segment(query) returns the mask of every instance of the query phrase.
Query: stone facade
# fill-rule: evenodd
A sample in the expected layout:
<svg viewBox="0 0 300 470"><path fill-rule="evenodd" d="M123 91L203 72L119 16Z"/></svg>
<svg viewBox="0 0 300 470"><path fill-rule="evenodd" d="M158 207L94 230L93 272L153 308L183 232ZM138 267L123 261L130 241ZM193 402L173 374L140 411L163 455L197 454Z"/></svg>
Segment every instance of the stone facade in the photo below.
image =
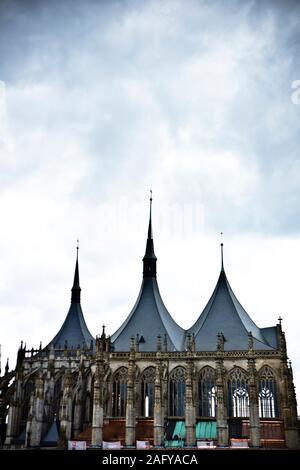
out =
<svg viewBox="0 0 300 470"><path fill-rule="evenodd" d="M0 378L0 417L2 442L6 448L27 447L35 448L54 445L64 449L70 440L84 440L96 447L101 447L104 441L120 441L126 447L135 446L137 440L149 441L153 446L196 445L197 441L212 442L219 447L225 447L243 439L252 447L276 447L299 448L299 424L297 418L297 405L291 364L288 360L285 336L280 322L274 327L260 329L250 318L233 293L224 270L223 247L221 243L221 270L216 287L207 305L194 325L187 331L178 326L164 305L158 288L151 217L152 196L150 202L150 215L145 255L143 259L143 280L136 304L124 323L110 338L106 336L104 327L101 335L94 340L86 325L81 307L78 258L78 245L70 308L62 327L47 347L28 351L22 342L18 352L16 369L10 372L7 364L4 376Z"/></svg>
<svg viewBox="0 0 300 470"><path fill-rule="evenodd" d="M216 442L217 446L228 446L230 442L230 413L228 409L228 379L232 370L239 369L246 375L248 393L247 404L249 413L242 417L237 418L247 422L249 446L258 447L262 446L261 426L264 421L282 423L284 444L290 449L299 448L299 434L292 369L287 357L285 339L280 323L277 327L280 347L277 351L253 351L250 337L248 351L225 351L218 337L215 352L197 352L190 338L185 352L162 351L159 337L156 352L139 352L138 344L132 339L130 345L130 351L126 353L111 352L109 347L110 339L104 333L96 339L96 351L85 349L44 350L28 351L22 346L19 351L9 409L5 447L39 447L44 436L55 418L60 422L60 438L57 446L65 447L68 440L74 439L85 430L91 429L91 445L102 446L104 424L116 419L112 411L112 400L115 373L122 367L127 368L125 420L125 446L135 446L137 423L146 417L141 415L141 379L143 371L150 367L155 369L155 377L153 388L153 414L147 418L153 421L153 445L158 446L164 445L167 421L175 419L184 421L186 430L185 445L196 446L195 424L203 419L215 421L217 430ZM215 373L216 405L215 415L207 417L200 416L196 406L199 399L197 384L200 371L208 365ZM273 371L276 385L278 410L275 417L260 417L259 406L260 372L266 366ZM176 367L184 368L185 374L184 414L179 417L170 416L169 376ZM21 440L20 435L25 428L25 434Z"/></svg>

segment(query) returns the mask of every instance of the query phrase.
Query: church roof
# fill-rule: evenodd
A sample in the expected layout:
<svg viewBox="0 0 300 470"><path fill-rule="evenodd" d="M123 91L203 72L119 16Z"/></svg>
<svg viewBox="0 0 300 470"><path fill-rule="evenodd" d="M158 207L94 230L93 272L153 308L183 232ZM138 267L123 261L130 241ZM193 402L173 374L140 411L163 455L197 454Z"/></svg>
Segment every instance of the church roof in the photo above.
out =
<svg viewBox="0 0 300 470"><path fill-rule="evenodd" d="M131 312L125 321L117 331L112 335L111 340L115 351L128 351L131 337L137 338L140 351L155 351L157 346L157 336L160 335L163 341L165 335L167 336L168 348L169 351L183 350L184 336L185 332L173 319L166 308L161 297L157 281L155 278L147 278L143 280L137 300Z"/></svg>
<svg viewBox="0 0 300 470"><path fill-rule="evenodd" d="M80 302L81 292L79 281L78 249L77 246L77 255L75 269L73 287L72 286L71 304L68 313L61 328L57 334L49 344L48 346L53 344L54 348L62 347L63 348L66 344L68 348L77 348L78 344L81 348L84 345L89 348L92 340L94 343L94 339L89 331L85 321Z"/></svg>
<svg viewBox="0 0 300 470"><path fill-rule="evenodd" d="M118 330L112 335L111 340L114 351L128 351L130 346L130 340L132 337L137 338L140 351L155 351L157 346L157 336L161 336L163 342L166 336L169 351L183 350L184 339L185 331L175 322L166 308L161 297L156 277L156 263L157 259L155 255L152 231L152 216L151 212L152 206L152 196L150 199L150 214L148 232L145 255L143 259L143 279L137 300L130 314Z"/></svg>
<svg viewBox="0 0 300 470"><path fill-rule="evenodd" d="M228 281L223 265L223 250L222 253L222 265L220 274L215 288L206 306L196 322L187 332L195 335L195 340L196 350L216 350L217 334L223 334L225 340L224 345L224 350L247 350L248 346L248 333L251 332L253 339L253 348L256 349L268 350L276 348L276 327L260 329L253 321L237 299Z"/></svg>

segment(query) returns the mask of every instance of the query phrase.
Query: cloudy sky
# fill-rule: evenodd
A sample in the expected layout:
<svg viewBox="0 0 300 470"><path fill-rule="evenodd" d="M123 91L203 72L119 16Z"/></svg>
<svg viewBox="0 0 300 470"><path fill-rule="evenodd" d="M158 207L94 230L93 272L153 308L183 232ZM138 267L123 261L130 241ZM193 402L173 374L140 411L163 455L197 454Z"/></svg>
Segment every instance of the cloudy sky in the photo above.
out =
<svg viewBox="0 0 300 470"><path fill-rule="evenodd" d="M202 1L198 0L22 1L0 0L0 341L2 348L2 369L8 356L13 367L19 342L24 339L29 347L48 343L60 328L68 309L75 259L76 238L80 239L80 270L83 308L88 326L94 335L100 332L103 322L111 335L130 312L139 291L148 218L149 188L153 189L153 221L160 290L167 307L181 327L190 327L203 309L216 283L220 267L220 231L224 232L226 271L236 295L256 323L261 327L276 325L278 316L282 315L297 386L300 390L300 363L299 340L300 314L299 287L300 281L300 6L298 1Z"/></svg>

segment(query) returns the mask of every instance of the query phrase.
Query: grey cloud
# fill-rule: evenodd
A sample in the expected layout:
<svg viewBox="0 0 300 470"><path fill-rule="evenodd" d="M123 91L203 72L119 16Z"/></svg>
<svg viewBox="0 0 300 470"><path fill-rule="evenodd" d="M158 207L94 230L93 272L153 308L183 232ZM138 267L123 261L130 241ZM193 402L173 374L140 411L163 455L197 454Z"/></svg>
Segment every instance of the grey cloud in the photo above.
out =
<svg viewBox="0 0 300 470"><path fill-rule="evenodd" d="M7 83L8 117L19 146L27 154L17 166L14 176L32 172L32 166L40 167L51 155L42 152L35 157L27 137L33 129L52 141L53 150L58 156L64 141L79 139L93 172L82 179L82 197L75 192L76 196L96 201L109 198L112 190L123 193L130 180L142 188L151 179L168 188L169 198L181 198L180 194L205 204L206 225L214 229L221 226L228 231L299 232L299 207L298 163L299 145L298 132L300 108L290 103L290 84L299 71L299 5L295 2L263 2L231 2L225 12L223 2L200 2L196 1L186 2L2 2L1 77ZM204 170L215 151L226 161L229 154L234 154L242 165L258 174L256 184L236 193L230 191L239 179L238 171L223 173L213 166L209 172ZM182 164L192 147L200 163L196 169L186 170ZM182 142L181 133L191 134L189 146ZM167 153L173 161L171 170L164 163ZM283 190L280 183L282 179L289 182Z"/></svg>

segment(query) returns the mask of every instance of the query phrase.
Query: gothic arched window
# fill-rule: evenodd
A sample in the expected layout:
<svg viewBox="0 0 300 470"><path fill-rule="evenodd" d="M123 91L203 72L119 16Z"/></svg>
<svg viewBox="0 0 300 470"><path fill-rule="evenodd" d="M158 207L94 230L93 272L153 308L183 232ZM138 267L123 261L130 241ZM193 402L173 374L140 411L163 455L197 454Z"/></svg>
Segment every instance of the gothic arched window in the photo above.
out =
<svg viewBox="0 0 300 470"><path fill-rule="evenodd" d="M185 373L184 368L180 367L176 367L170 374L169 387L169 398L170 412L170 416L184 416L185 412Z"/></svg>
<svg viewBox="0 0 300 470"><path fill-rule="evenodd" d="M127 389L127 370L125 367L121 367L121 368L117 370L113 377L112 398L112 415L115 417L125 417L126 413Z"/></svg>
<svg viewBox="0 0 300 470"><path fill-rule="evenodd" d="M141 406L141 412L142 416L147 417L153 417L154 407L154 394L155 372L155 367L149 367L142 373L141 392L142 399Z"/></svg>
<svg viewBox="0 0 300 470"><path fill-rule="evenodd" d="M248 384L247 375L241 368L235 367L229 376L228 383L228 406L229 416L236 417L249 417L249 403Z"/></svg>
<svg viewBox="0 0 300 470"><path fill-rule="evenodd" d="M278 417L277 389L275 377L270 367L266 366L260 371L259 392L259 416L262 418L273 418Z"/></svg>
<svg viewBox="0 0 300 470"><path fill-rule="evenodd" d="M210 367L205 367L200 371L198 387L199 403L199 407L198 411L200 416L205 417L216 417L216 395L215 378L215 374L214 370Z"/></svg>

